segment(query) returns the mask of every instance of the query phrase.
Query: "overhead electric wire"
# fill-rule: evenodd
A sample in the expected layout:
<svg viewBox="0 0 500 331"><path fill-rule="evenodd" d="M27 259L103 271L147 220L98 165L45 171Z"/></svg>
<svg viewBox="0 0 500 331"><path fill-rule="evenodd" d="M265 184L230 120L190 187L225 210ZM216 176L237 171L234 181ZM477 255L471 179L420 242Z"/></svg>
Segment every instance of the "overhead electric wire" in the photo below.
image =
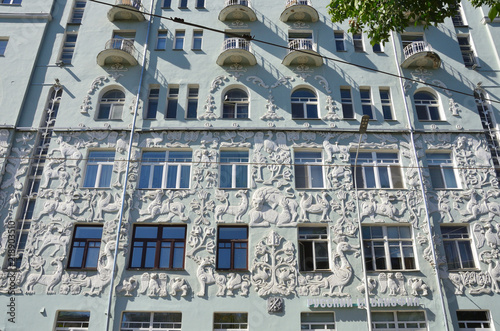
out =
<svg viewBox="0 0 500 331"><path fill-rule="evenodd" d="M134 8L129 8L122 5L116 5L97 0L89 0L89 1L112 7L115 7L138 13L172 21L172 22L195 27L231 36L243 38L249 41L253 41L280 48L300 52L310 55L312 54L304 50L300 50L274 43L259 39L247 34L243 35L210 27L209 26L188 22L181 18L175 17L174 18L141 11ZM319 54L313 56L347 65L354 66L363 69L397 78L401 78L411 82L418 83L439 89L441 89L467 96L475 97L473 93L465 92L453 89L439 85L426 82L416 79L403 76L385 71L370 67L342 60ZM500 104L500 101L485 98L486 101Z"/></svg>

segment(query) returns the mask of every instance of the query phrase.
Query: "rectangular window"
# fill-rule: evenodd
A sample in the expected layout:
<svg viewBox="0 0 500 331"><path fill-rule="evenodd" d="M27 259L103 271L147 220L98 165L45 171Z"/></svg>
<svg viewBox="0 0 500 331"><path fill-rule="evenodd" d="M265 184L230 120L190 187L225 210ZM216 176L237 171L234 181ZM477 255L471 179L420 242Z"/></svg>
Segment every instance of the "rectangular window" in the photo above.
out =
<svg viewBox="0 0 500 331"><path fill-rule="evenodd" d="M324 188L323 167L322 151L315 152L305 151L295 151L294 155L295 159L295 182L296 188L304 189L309 188Z"/></svg>
<svg viewBox="0 0 500 331"><path fill-rule="evenodd" d="M196 0L196 4L195 8L196 8L200 9L205 8L205 0Z"/></svg>
<svg viewBox="0 0 500 331"><path fill-rule="evenodd" d="M456 311L459 329L459 331L464 331L479 330L484 331L493 330L493 327L491 325L490 314L488 310L473 310L469 311L461 310Z"/></svg>
<svg viewBox="0 0 500 331"><path fill-rule="evenodd" d="M0 4L21 4L22 0L0 0Z"/></svg>
<svg viewBox="0 0 500 331"><path fill-rule="evenodd" d="M170 87L168 93L167 101L167 105L166 118L173 118L175 119L177 115L177 108L178 104L179 88L177 87Z"/></svg>
<svg viewBox="0 0 500 331"><path fill-rule="evenodd" d="M146 118L147 119L156 119L157 112L158 108L159 96L159 88L150 88L149 92L147 109Z"/></svg>
<svg viewBox="0 0 500 331"><path fill-rule="evenodd" d="M221 226L218 230L217 253L217 269L222 270L247 270L248 237L248 227L237 227Z"/></svg>
<svg viewBox="0 0 500 331"><path fill-rule="evenodd" d="M351 159L352 171L356 179L355 184L360 188L403 188L402 172L397 153L383 152L359 152L355 170L355 163L356 153L351 151Z"/></svg>
<svg viewBox="0 0 500 331"><path fill-rule="evenodd" d="M430 175L433 188L438 189L449 189L458 188L452 159L450 153L429 153L425 155L427 157Z"/></svg>
<svg viewBox="0 0 500 331"><path fill-rule="evenodd" d="M8 43L8 39L0 39L0 56L4 56L5 54L6 48Z"/></svg>
<svg viewBox="0 0 500 331"><path fill-rule="evenodd" d="M300 227L298 230L299 262L300 263L299 267L300 271L306 271L329 270L328 241L327 227Z"/></svg>
<svg viewBox="0 0 500 331"><path fill-rule="evenodd" d="M353 34L353 40L354 48L355 52L364 52L364 49L362 35L361 33L355 33L357 34Z"/></svg>
<svg viewBox="0 0 500 331"><path fill-rule="evenodd" d="M362 226L363 242L363 247L365 255L365 260L366 270L370 271L383 270L412 270L416 269L416 263L410 226Z"/></svg>
<svg viewBox="0 0 500 331"><path fill-rule="evenodd" d="M369 119L374 119L373 112L373 107L371 97L371 92L370 88L360 88L360 95L363 115L367 115L371 118Z"/></svg>
<svg viewBox="0 0 500 331"><path fill-rule="evenodd" d="M89 269L96 269L98 261L100 250L102 234L102 226L81 226L77 225L75 228L70 254L68 268Z"/></svg>
<svg viewBox="0 0 500 331"><path fill-rule="evenodd" d="M184 44L185 35L185 31L183 30L176 30L175 33L174 46L174 50L183 50Z"/></svg>
<svg viewBox="0 0 500 331"><path fill-rule="evenodd" d="M379 93L380 91L380 96L383 115L384 116L384 120L393 120L392 104L391 100L390 91L391 90L387 89L380 88Z"/></svg>
<svg viewBox="0 0 500 331"><path fill-rule="evenodd" d="M220 188L248 188L248 173L249 151L220 151Z"/></svg>
<svg viewBox="0 0 500 331"><path fill-rule="evenodd" d="M451 270L457 270L462 269L475 268L474 258L472 253L470 236L467 226L441 226L441 231L448 269Z"/></svg>
<svg viewBox="0 0 500 331"><path fill-rule="evenodd" d="M172 312L124 312L122 316L121 326L120 331L135 331L144 330L167 331L181 331L182 325L182 313Z"/></svg>
<svg viewBox="0 0 500 331"><path fill-rule="evenodd" d="M66 331L70 330L87 331L89 326L90 315L90 311L58 311L57 316L55 331Z"/></svg>
<svg viewBox="0 0 500 331"><path fill-rule="evenodd" d="M172 151L157 151L143 152L142 157L140 178L139 181L139 188L144 189L154 189L158 188L177 189L189 188L191 172L192 151Z"/></svg>
<svg viewBox="0 0 500 331"><path fill-rule="evenodd" d="M461 7L460 5L456 12L456 14L452 17L453 25L456 27L461 27L466 26L464 18Z"/></svg>
<svg viewBox="0 0 500 331"><path fill-rule="evenodd" d="M348 88L342 88L340 89L341 95L341 101L343 116L344 119L354 119L354 111L351 93L351 90Z"/></svg>
<svg viewBox="0 0 500 331"><path fill-rule="evenodd" d="M292 93L291 99L292 113L292 118L297 119L303 119L318 118L318 99L315 93L307 89L299 89Z"/></svg>
<svg viewBox="0 0 500 331"><path fill-rule="evenodd" d="M152 226L147 225L143 226L135 226L132 242L132 249L130 261L130 268L183 269L184 265L184 258L186 231L186 226L174 226L166 225Z"/></svg>
<svg viewBox="0 0 500 331"><path fill-rule="evenodd" d="M308 49L313 50L314 48L313 35L311 32L289 32L288 35L288 46L292 49L297 49L301 50Z"/></svg>
<svg viewBox="0 0 500 331"><path fill-rule="evenodd" d="M63 64L71 64L75 49L77 37L77 33L70 33L66 34L65 39L62 50L60 60Z"/></svg>
<svg viewBox="0 0 500 331"><path fill-rule="evenodd" d="M460 48L463 60L464 63L466 67L471 67L473 68L477 66L477 63L475 54L472 46L470 40L470 36L468 35L464 35L466 36L457 36L458 41Z"/></svg>
<svg viewBox="0 0 500 331"><path fill-rule="evenodd" d="M187 108L186 118L191 119L196 119L197 117L198 98L199 88L197 87L188 87L188 91Z"/></svg>
<svg viewBox="0 0 500 331"><path fill-rule="evenodd" d="M115 151L92 151L89 152L87 164L85 173L85 177L83 187L90 188L107 188L111 186L111 179L115 155Z"/></svg>
<svg viewBox="0 0 500 331"><path fill-rule="evenodd" d="M188 5L188 0L179 0L179 4L178 8L183 9L187 9Z"/></svg>
<svg viewBox="0 0 500 331"><path fill-rule="evenodd" d="M201 50L202 48L203 31L201 30L194 30L193 33L193 40L192 49L195 50Z"/></svg>
<svg viewBox="0 0 500 331"><path fill-rule="evenodd" d="M427 325L425 314L423 311L399 311L395 312L381 311L371 311L372 325L373 329L380 330L403 330L420 331L424 331L428 330Z"/></svg>
<svg viewBox="0 0 500 331"><path fill-rule="evenodd" d="M166 48L167 38L168 34L167 30L158 30L157 36L156 49L157 50L165 50Z"/></svg>
<svg viewBox="0 0 500 331"><path fill-rule="evenodd" d="M344 32L342 31L336 31L338 32L334 32L334 36L336 48L336 51L341 52L346 51L345 42Z"/></svg>
<svg viewBox="0 0 500 331"><path fill-rule="evenodd" d="M86 0L76 0L74 4L72 13L71 18L69 22L71 24L81 24L86 4Z"/></svg>
<svg viewBox="0 0 500 331"><path fill-rule="evenodd" d="M374 53L383 53L383 48L381 44L377 43L375 44L373 44L372 49Z"/></svg>
<svg viewBox="0 0 500 331"><path fill-rule="evenodd" d="M214 331L231 331L238 330L243 331L248 330L248 313L214 313Z"/></svg>
<svg viewBox="0 0 500 331"><path fill-rule="evenodd" d="M401 39L403 48L407 47L409 45L414 42L424 41L424 38L422 34L411 34L403 33L405 34L401 34Z"/></svg>
<svg viewBox="0 0 500 331"><path fill-rule="evenodd" d="M171 4L172 0L163 0L162 7L163 8L171 8Z"/></svg>
<svg viewBox="0 0 500 331"><path fill-rule="evenodd" d="M335 330L335 320L333 312L323 313L307 312L305 313L301 313L301 326L300 331L306 331L319 330L330 331Z"/></svg>

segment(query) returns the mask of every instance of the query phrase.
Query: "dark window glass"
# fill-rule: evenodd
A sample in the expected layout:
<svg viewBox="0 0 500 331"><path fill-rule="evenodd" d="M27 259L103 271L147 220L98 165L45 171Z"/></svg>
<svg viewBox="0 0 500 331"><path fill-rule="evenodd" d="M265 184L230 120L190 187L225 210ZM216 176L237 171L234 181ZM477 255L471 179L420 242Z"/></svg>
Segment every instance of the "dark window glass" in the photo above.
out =
<svg viewBox="0 0 500 331"><path fill-rule="evenodd" d="M248 236L248 228L244 227L220 227L218 231L217 261L217 269L224 270L224 269L231 270L247 270Z"/></svg>

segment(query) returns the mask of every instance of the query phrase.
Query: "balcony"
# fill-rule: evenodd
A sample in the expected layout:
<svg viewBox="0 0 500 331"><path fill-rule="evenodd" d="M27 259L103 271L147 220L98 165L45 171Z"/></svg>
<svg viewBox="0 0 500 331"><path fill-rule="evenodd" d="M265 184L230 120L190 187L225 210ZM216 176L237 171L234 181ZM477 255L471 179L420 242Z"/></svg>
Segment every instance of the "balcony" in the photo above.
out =
<svg viewBox="0 0 500 331"><path fill-rule="evenodd" d="M283 58L282 64L287 66L294 65L304 65L321 66L323 63L323 61L316 49L316 45L314 44L312 39L295 39L288 42L288 46L289 50L288 54Z"/></svg>
<svg viewBox="0 0 500 331"><path fill-rule="evenodd" d="M97 56L97 64L101 66L107 65L120 64L134 66L138 64L136 53L133 40L121 39L117 38L113 38L107 42L105 46L105 50L101 51Z"/></svg>
<svg viewBox="0 0 500 331"><path fill-rule="evenodd" d="M107 14L108 18L111 22L119 20L122 21L144 21L145 19L144 15L138 11L141 9L141 0L115 0L115 6L110 9Z"/></svg>
<svg viewBox="0 0 500 331"><path fill-rule="evenodd" d="M228 38L224 40L223 49L216 62L219 65L241 64L244 65L255 65L257 61L255 57L251 52L251 42L243 38L239 38Z"/></svg>
<svg viewBox="0 0 500 331"><path fill-rule="evenodd" d="M438 55L427 42L423 41L416 41L406 46L403 51L405 58L402 64L401 63L402 68L417 67L422 67L436 69L440 67L441 61L440 57Z"/></svg>
<svg viewBox="0 0 500 331"><path fill-rule="evenodd" d="M219 16L219 20L222 21L240 20L243 21L256 21L256 15L254 11L251 7L251 4L249 0L226 0L224 8L220 11Z"/></svg>
<svg viewBox="0 0 500 331"><path fill-rule="evenodd" d="M286 4L285 8L280 17L280 20L284 22L293 21L314 22L318 21L319 17L318 12L313 8L310 0L286 0Z"/></svg>

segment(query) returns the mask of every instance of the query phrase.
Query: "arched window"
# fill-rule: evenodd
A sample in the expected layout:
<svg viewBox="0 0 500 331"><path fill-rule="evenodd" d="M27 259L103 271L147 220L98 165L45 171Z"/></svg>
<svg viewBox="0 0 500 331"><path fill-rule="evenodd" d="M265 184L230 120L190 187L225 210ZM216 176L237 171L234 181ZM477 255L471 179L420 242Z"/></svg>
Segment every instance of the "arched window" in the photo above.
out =
<svg viewBox="0 0 500 331"><path fill-rule="evenodd" d="M223 118L248 118L248 111L249 105L248 94L244 90L240 89L231 89L225 94L223 104Z"/></svg>
<svg viewBox="0 0 500 331"><path fill-rule="evenodd" d="M434 120L440 120L439 108L437 99L434 95L428 92L422 91L423 92L418 92L414 94L414 102L416 107L417 115L419 120L429 121Z"/></svg>
<svg viewBox="0 0 500 331"><path fill-rule="evenodd" d="M123 91L117 90L112 90L107 92L101 97L97 119L108 119L112 120L121 119L125 100L125 95Z"/></svg>
<svg viewBox="0 0 500 331"><path fill-rule="evenodd" d="M292 118L297 119L303 119L318 118L318 101L317 97L315 93L308 89L298 89L292 93L291 99L292 109Z"/></svg>

